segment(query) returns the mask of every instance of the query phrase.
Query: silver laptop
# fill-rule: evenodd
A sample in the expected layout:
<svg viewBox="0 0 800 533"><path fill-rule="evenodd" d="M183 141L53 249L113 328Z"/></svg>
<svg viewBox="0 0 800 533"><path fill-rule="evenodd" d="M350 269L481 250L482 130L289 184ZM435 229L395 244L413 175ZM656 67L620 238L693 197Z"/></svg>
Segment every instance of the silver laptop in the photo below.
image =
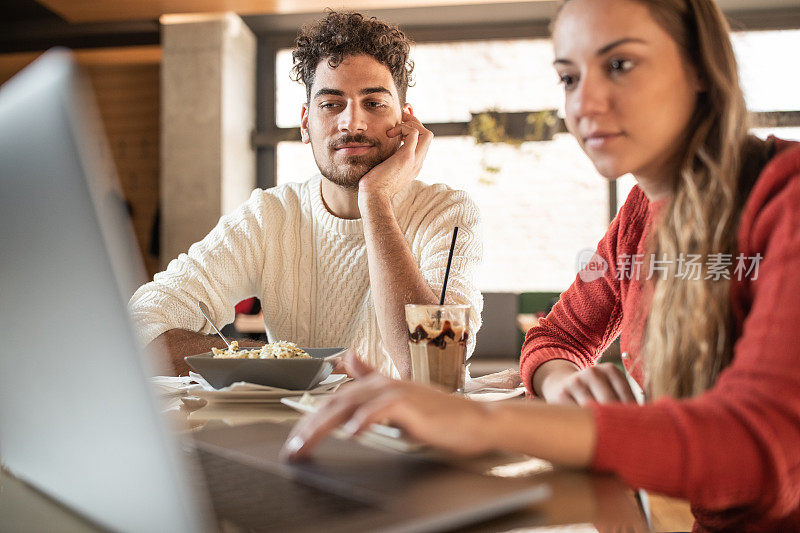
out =
<svg viewBox="0 0 800 533"><path fill-rule="evenodd" d="M104 529L133 532L226 530L337 531L381 530L414 531L449 529L523 507L547 496L547 488L529 481L485 476L412 455L362 447L357 443L328 438L312 461L291 465L278 460L278 451L290 428L286 425L267 424L199 431L189 443L165 422L146 378L161 371L153 366L154 356L139 349L126 313L127 298L143 279L140 262L90 91L79 75L68 51L53 49L0 88L0 332L0 459L4 469Z"/></svg>

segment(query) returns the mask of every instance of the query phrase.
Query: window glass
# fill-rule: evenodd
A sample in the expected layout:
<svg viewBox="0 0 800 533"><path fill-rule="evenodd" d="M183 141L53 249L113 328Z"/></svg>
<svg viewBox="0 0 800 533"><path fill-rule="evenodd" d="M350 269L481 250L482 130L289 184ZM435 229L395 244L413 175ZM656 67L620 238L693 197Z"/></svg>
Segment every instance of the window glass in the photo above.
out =
<svg viewBox="0 0 800 533"><path fill-rule="evenodd" d="M411 53L415 63L415 86L408 90L408 102L412 104L418 116L429 122L468 122L472 112L477 113L492 110L511 112L557 109L562 105L563 94L553 67L553 51L549 40L537 39L533 40L505 40L426 44L416 45Z"/></svg>
<svg viewBox="0 0 800 533"><path fill-rule="evenodd" d="M732 40L739 65L740 79L748 108L753 111L800 110L800 70L797 66L796 56L800 46L800 30L782 30L780 31L761 31L737 32L732 35Z"/></svg>
<svg viewBox="0 0 800 533"><path fill-rule="evenodd" d="M293 81L290 77L290 73L292 65L291 49L282 49L276 55L276 78L275 82L276 126L285 128L299 127L301 108L306 99L305 88L301 83Z"/></svg>
<svg viewBox="0 0 800 533"><path fill-rule="evenodd" d="M525 143L518 147L502 144L476 145L471 137L452 137L435 139L422 172L425 181L440 182L468 191L482 213L484 240L484 258L479 287L485 291L561 291L575 279L577 254L581 249L594 248L606 230L608 207L607 182L595 171L587 158L582 156L575 140L570 135L557 135L553 141Z"/></svg>
<svg viewBox="0 0 800 533"><path fill-rule="evenodd" d="M291 142L282 142L278 144L277 151L277 185L289 182L301 182L306 180L319 172L314 160L310 145L297 141Z"/></svg>
<svg viewBox="0 0 800 533"><path fill-rule="evenodd" d="M771 135L773 135L781 139L796 141L800 141L800 127L787 127L783 128L755 128L751 130L752 133L761 138L765 139Z"/></svg>

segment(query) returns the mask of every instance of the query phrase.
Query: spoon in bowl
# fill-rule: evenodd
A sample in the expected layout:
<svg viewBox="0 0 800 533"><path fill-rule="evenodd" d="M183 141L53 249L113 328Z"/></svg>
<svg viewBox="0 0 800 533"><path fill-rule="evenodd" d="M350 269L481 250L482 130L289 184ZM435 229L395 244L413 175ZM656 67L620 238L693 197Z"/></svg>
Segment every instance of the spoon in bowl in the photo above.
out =
<svg viewBox="0 0 800 533"><path fill-rule="evenodd" d="M197 302L201 312L211 326L214 330L225 343L229 350L233 351L231 345L227 339L213 323L210 318L210 312L207 306L203 302L199 301Z"/></svg>

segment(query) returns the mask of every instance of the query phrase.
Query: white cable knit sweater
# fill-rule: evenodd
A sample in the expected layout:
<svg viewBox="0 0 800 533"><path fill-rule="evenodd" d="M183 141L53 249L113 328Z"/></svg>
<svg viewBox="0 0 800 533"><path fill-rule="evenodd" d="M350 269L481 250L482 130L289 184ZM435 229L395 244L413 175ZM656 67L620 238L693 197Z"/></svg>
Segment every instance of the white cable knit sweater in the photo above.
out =
<svg viewBox="0 0 800 533"><path fill-rule="evenodd" d="M321 175L317 175L302 183L292 183L266 190L254 190L248 201L230 214L222 217L216 227L202 240L170 262L166 270L155 275L154 280L140 287L131 298L130 309L142 341L146 344L169 329L177 328L206 333L212 332L196 306L199 299L209 306L212 320L219 325L233 322L235 303L256 295L261 301L269 341L284 340L306 347L355 347L364 360L389 377L399 375L389 356L385 353L370 290L366 249L361 220L342 220L328 212L321 198ZM479 210L464 191L451 190L446 185L428 185L416 180L392 199L394 213L423 275L437 295L441 291L453 227L460 226L447 289L447 302L471 305L469 356L474 348L475 334L481 325L482 296L476 285L477 270L482 258Z"/></svg>

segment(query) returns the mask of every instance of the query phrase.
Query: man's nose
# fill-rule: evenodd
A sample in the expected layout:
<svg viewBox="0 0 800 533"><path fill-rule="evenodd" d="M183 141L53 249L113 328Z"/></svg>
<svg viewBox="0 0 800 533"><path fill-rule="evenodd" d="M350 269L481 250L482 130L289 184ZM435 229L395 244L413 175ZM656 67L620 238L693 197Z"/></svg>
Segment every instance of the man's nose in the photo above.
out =
<svg viewBox="0 0 800 533"><path fill-rule="evenodd" d="M607 112L611 106L611 92L610 81L605 79L601 76L591 73L585 73L569 96L567 107L568 109L576 119L595 116Z"/></svg>
<svg viewBox="0 0 800 533"><path fill-rule="evenodd" d="M339 131L352 133L365 131L367 128L365 113L359 106L354 103L349 103L339 116Z"/></svg>

